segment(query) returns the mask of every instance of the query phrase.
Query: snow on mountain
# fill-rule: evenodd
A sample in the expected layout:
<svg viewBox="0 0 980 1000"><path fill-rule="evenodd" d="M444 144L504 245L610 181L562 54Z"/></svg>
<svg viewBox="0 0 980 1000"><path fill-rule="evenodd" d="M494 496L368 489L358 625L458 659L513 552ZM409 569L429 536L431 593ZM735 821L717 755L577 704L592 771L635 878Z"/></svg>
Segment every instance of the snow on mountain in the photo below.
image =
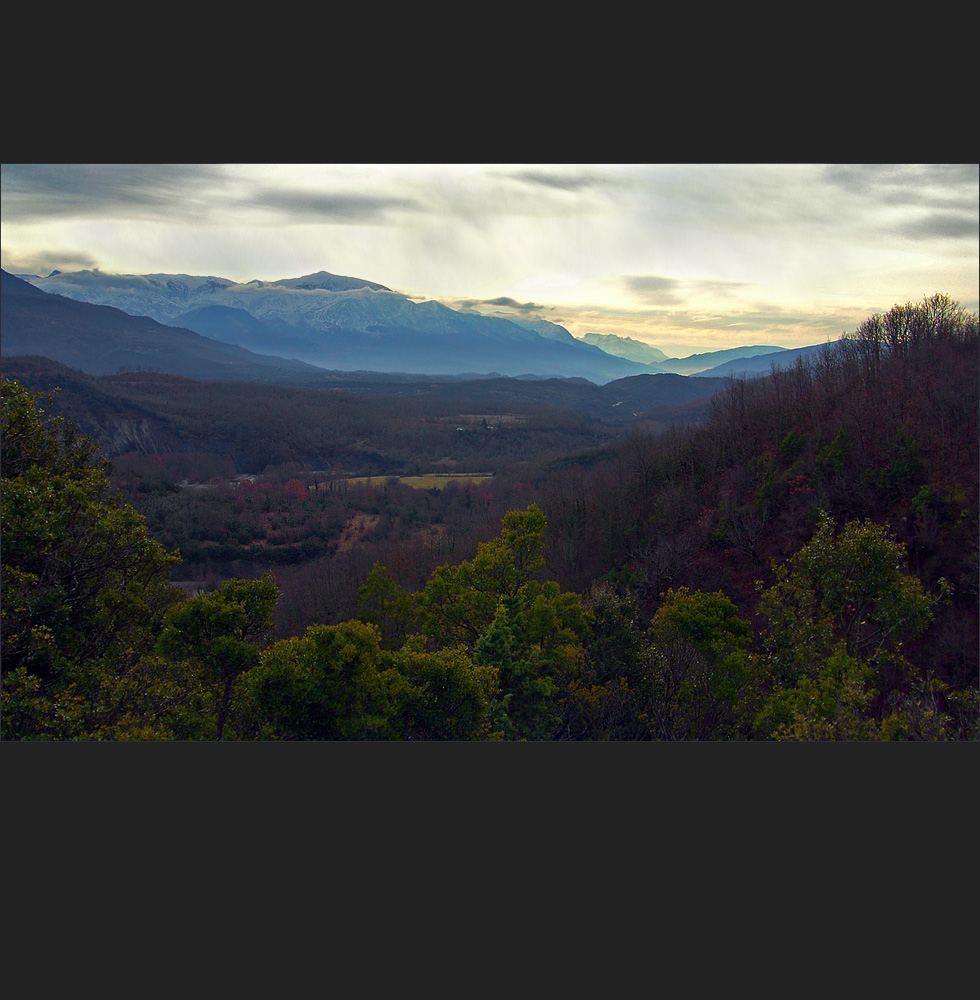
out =
<svg viewBox="0 0 980 1000"><path fill-rule="evenodd" d="M583 377L600 382L641 372L646 368L582 343L556 324L528 323L471 312L460 312L433 300L417 302L378 283L321 272L290 279L237 283L216 276L198 277L181 274L111 275L96 270L25 277L41 290L88 303L111 306L134 316L144 316L178 327L194 318L193 327L225 343L248 344L330 368L417 371L461 371L496 371L507 374L536 374ZM261 331L241 321L244 313L263 324Z"/></svg>
<svg viewBox="0 0 980 1000"><path fill-rule="evenodd" d="M96 270L67 273L53 273L47 277L27 276L27 280L43 290L90 303L112 306L132 315L144 315L170 325L209 305L241 310L268 325L280 324L324 333L336 327L369 333L383 327L425 332L429 334L476 333L500 340L531 340L543 334L549 339L577 343L564 329L549 323L545 332L539 324L522 324L506 319L456 311L434 300L417 302L378 283L321 272L292 279L238 283L215 277L194 277L186 275L110 275Z"/></svg>
<svg viewBox="0 0 980 1000"><path fill-rule="evenodd" d="M392 291L384 285L362 279L335 275L322 270L313 274L295 278L280 279L266 284L301 290L347 291L365 287L378 291Z"/></svg>
<svg viewBox="0 0 980 1000"><path fill-rule="evenodd" d="M568 343L574 343L578 342L566 328L545 320L537 320L527 321L515 320L518 324L534 331L547 339ZM611 354L615 352L606 351Z"/></svg>
<svg viewBox="0 0 980 1000"><path fill-rule="evenodd" d="M581 338L583 342L600 348L608 353L646 364L657 363L668 360L667 355L660 349L632 338L609 334L587 333Z"/></svg>
<svg viewBox="0 0 980 1000"><path fill-rule="evenodd" d="M132 315L149 317L163 323L168 322L189 309L207 302L213 303L216 295L235 284L230 280L212 276L193 276L182 274L110 274L96 269L73 272L53 272L46 277L27 275L20 276L35 286L45 291L78 301L114 307Z"/></svg>

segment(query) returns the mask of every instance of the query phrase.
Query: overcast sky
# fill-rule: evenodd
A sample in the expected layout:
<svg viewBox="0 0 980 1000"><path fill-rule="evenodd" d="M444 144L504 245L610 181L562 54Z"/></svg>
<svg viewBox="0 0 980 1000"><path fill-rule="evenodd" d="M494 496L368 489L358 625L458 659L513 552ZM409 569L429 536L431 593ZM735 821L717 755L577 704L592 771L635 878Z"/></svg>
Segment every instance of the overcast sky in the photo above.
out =
<svg viewBox="0 0 980 1000"><path fill-rule="evenodd" d="M980 307L979 165L581 164L346 164L38 165L2 164L2 268L18 274L96 268L111 272L210 275L238 281L290 278L322 270L375 281L416 298L548 319L580 337L590 332L630 335L678 356L751 344L798 347L835 339L872 314L943 291L973 313Z"/></svg>

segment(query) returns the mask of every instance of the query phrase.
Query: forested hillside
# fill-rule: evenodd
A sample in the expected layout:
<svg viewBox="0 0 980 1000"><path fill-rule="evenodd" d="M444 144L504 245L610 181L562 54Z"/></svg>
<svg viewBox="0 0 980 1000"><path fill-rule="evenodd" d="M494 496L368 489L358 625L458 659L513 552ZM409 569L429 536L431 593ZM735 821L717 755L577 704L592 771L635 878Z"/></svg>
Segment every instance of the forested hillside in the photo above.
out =
<svg viewBox="0 0 980 1000"><path fill-rule="evenodd" d="M177 484L191 471L192 453L164 448L165 425L150 421L147 394L125 403L162 446L104 462L77 429L12 380L3 388L3 737L23 739L430 739L537 740L976 739L978 711L978 320L941 295L870 318L827 351L760 378L740 378L715 397L704 422L610 427L569 411L538 411L508 425L505 405L467 413L434 401L404 438L357 427L368 416L353 398L336 400L335 419L301 429L329 442L371 440L380 481L365 483L309 469L275 446L274 406L264 406L249 426L267 425L262 478L235 482L239 449L258 447L239 427L222 427L223 396L208 385L198 403L201 422L235 447L200 455L200 490ZM495 472L492 479L417 488L398 478L441 463L439 471ZM152 417L181 384L146 373L158 393ZM169 585L175 572L206 587L194 597ZM372 415L401 406L405 403L372 397ZM335 463L349 473L355 452L347 445ZM423 439L436 445L419 459Z"/></svg>

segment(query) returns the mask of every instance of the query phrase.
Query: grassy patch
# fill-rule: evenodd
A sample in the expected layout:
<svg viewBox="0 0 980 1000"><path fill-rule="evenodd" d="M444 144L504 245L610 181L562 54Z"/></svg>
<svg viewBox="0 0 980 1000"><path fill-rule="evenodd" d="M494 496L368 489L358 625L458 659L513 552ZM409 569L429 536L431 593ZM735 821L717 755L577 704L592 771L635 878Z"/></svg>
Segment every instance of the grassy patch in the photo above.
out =
<svg viewBox="0 0 980 1000"><path fill-rule="evenodd" d="M353 484L362 484L382 487L389 479L397 479L401 484L420 489L441 489L451 482L459 484L468 483L482 483L493 478L491 474L433 474L399 477L366 477L352 478L346 481Z"/></svg>

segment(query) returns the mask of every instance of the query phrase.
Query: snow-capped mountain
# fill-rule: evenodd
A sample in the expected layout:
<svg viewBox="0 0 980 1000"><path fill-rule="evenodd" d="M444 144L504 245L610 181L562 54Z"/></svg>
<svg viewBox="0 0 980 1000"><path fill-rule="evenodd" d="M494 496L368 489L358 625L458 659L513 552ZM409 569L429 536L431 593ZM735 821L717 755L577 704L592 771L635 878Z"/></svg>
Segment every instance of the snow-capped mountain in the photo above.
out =
<svg viewBox="0 0 980 1000"><path fill-rule="evenodd" d="M179 274L119 275L92 270L66 273L57 271L47 276L19 275L40 289L75 300L114 307L135 316L146 316L165 324L186 328L223 342L328 368L451 374L464 372L581 377L600 383L650 370L644 365L612 355L575 339L560 326L457 311L433 300L417 302L376 282L322 272L289 279L237 283L220 277Z"/></svg>
<svg viewBox="0 0 980 1000"><path fill-rule="evenodd" d="M586 333L582 340L586 343L599 347L608 353L646 364L658 363L668 359L666 354L658 348L632 338L609 334Z"/></svg>

